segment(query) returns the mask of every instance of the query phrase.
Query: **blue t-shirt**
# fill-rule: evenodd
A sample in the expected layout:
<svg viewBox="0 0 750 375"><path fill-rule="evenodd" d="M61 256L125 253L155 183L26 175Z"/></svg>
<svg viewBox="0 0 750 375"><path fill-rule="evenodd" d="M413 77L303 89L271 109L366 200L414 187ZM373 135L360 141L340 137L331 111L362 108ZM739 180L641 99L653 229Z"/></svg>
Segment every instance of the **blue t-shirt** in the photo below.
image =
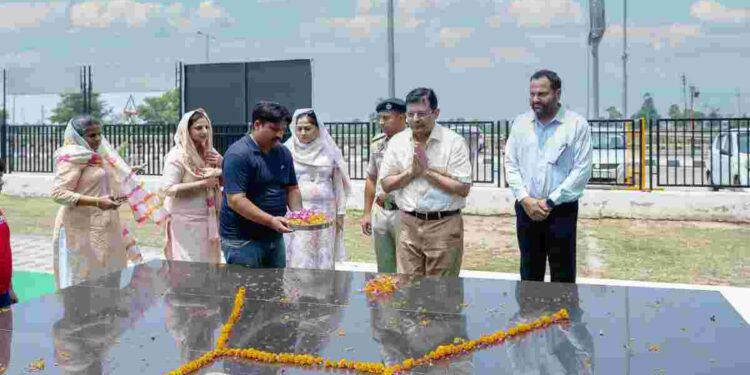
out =
<svg viewBox="0 0 750 375"><path fill-rule="evenodd" d="M290 151L284 145L278 145L266 153L262 153L255 141L249 136L244 136L229 147L223 159L223 172L224 186L223 203L220 219L220 234L224 239L237 240L269 240L277 238L282 235L268 227L245 218L229 207L227 199L228 194L244 193L249 200L265 212L273 216L284 216L287 212L287 187L297 185L297 181L292 158Z"/></svg>

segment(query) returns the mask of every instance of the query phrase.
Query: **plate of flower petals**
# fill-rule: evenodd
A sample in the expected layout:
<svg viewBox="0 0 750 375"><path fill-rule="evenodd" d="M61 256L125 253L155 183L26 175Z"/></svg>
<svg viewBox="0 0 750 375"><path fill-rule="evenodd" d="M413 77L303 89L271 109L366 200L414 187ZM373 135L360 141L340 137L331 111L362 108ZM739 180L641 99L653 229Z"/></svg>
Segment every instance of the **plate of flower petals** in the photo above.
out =
<svg viewBox="0 0 750 375"><path fill-rule="evenodd" d="M301 209L303 210L288 212L285 216L290 226L293 230L310 231L325 229L331 226L332 222L328 216L324 213L318 212L308 209Z"/></svg>

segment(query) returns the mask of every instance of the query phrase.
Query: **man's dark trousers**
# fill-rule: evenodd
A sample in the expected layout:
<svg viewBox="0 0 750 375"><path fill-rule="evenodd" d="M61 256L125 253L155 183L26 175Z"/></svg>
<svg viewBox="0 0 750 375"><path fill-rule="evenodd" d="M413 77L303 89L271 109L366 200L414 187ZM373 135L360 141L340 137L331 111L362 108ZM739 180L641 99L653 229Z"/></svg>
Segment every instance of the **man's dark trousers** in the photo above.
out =
<svg viewBox="0 0 750 375"><path fill-rule="evenodd" d="M517 236L521 254L520 267L521 280L543 281L545 272L547 259L549 259L551 278L551 282L560 282L575 283L576 275L576 233L578 209L578 201L561 204L553 208L546 220L539 222L535 222L528 216L519 202L515 203Z"/></svg>

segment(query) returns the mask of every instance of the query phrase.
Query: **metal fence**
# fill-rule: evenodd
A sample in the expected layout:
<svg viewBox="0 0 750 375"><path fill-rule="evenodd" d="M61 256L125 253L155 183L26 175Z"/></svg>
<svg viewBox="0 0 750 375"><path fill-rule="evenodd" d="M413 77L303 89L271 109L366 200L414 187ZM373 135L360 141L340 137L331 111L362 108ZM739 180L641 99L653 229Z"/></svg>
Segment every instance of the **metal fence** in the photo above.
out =
<svg viewBox="0 0 750 375"><path fill-rule="evenodd" d="M655 171L655 186L709 186L714 188L735 187L750 187L750 118L719 118L717 119L661 119L652 123L650 132L654 138L651 143L652 167Z"/></svg>
<svg viewBox="0 0 750 375"><path fill-rule="evenodd" d="M611 185L633 187L641 185L643 173L641 166L641 162L644 152L643 148L646 144L643 140L644 132L640 123L632 120L590 120L591 132L592 156L592 176L590 182L592 184Z"/></svg>
<svg viewBox="0 0 750 375"><path fill-rule="evenodd" d="M592 148L592 178L590 184L617 186L642 189L673 186L722 187L750 187L750 118L727 119L662 119L649 122L642 120L590 120ZM465 138L470 149L474 182L504 186L503 170L504 146L510 133L511 123L502 121L444 121L439 123L457 132ZM143 174L160 176L166 154L173 145L173 136L176 126L169 124L132 125L114 124L104 126L104 134L129 162L135 165L144 165ZM6 130L8 171L13 172L54 172L53 152L62 145L64 126L54 125L7 125ZM328 122L327 127L348 162L350 177L361 180L366 178L370 152L370 139L380 131L376 123L365 122ZM229 146L247 133L248 125L220 124L214 126L214 145L223 155Z"/></svg>
<svg viewBox="0 0 750 375"><path fill-rule="evenodd" d="M132 165L144 164L143 173L149 175L160 175L166 155L173 143L172 137L175 129L175 125L162 125L152 124L148 126L118 124L104 127L103 132L108 141L115 147L120 149L120 154ZM8 154L7 167L9 172L45 172L49 173L54 171L54 160L53 156L56 149L62 146L65 126L55 125L7 125Z"/></svg>

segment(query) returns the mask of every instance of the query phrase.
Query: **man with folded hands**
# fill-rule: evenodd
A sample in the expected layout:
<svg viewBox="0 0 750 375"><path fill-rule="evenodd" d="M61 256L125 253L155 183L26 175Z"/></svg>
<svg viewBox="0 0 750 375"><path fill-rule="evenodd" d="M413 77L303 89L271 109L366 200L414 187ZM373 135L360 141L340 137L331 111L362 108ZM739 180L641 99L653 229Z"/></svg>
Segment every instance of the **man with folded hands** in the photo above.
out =
<svg viewBox="0 0 750 375"><path fill-rule="evenodd" d="M410 128L398 133L390 140L381 167L383 192L395 194L396 203L401 211L401 227L397 249L397 267L399 273L425 275L458 276L461 267L463 251L463 221L461 213L472 184L472 170L467 142L459 134L436 123L439 114L438 101L434 91L428 88L416 88L406 96L406 113Z"/></svg>

